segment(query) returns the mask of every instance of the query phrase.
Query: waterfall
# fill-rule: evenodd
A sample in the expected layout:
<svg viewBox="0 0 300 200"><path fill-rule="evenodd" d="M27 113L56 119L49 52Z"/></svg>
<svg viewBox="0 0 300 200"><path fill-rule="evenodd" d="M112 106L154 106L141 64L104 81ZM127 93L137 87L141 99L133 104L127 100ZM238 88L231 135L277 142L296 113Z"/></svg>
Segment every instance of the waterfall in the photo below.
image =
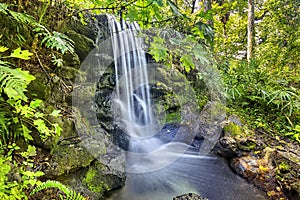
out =
<svg viewBox="0 0 300 200"><path fill-rule="evenodd" d="M114 16L108 16L108 21L111 39L113 59L113 65L115 76L115 86L113 98L113 109L115 113L115 120L120 120L119 126L129 137L129 147L126 153L126 172L127 180L123 189L111 197L113 200L166 200L181 194L191 192L199 193L212 200L216 199L234 200L243 199L247 200L254 199L266 199L244 180L238 177L231 172L224 160L211 155L199 155L196 148L192 148L189 144L188 140L184 141L187 136L193 140L195 135L193 133L196 126L190 125L197 122L196 117L192 112L196 106L189 97L192 92L182 93L178 96L185 96L186 105L181 104L184 116L176 134L174 141L164 142L156 135L160 129L157 125L157 116L153 115L150 89L149 82L153 80L148 75L149 70L144 50L142 48L142 44L143 40L138 36L140 30L138 24L134 22L130 23L123 21L118 21ZM178 92L182 92L187 88L181 87L189 84L183 80L177 89ZM174 82L178 82L178 77ZM178 140L175 139L179 135Z"/></svg>
<svg viewBox="0 0 300 200"><path fill-rule="evenodd" d="M139 27L137 23L129 23L124 21L118 22L114 16L109 16L108 20L111 36L114 60L115 78L116 82L115 91L115 97L114 101L121 109L121 117L124 123L127 134L133 137L145 137L148 133L144 131L143 133L135 131L135 127L148 126L153 122L152 119L150 95L149 88L147 87L148 81L145 51L141 48L142 44L142 39L136 36L139 32Z"/></svg>

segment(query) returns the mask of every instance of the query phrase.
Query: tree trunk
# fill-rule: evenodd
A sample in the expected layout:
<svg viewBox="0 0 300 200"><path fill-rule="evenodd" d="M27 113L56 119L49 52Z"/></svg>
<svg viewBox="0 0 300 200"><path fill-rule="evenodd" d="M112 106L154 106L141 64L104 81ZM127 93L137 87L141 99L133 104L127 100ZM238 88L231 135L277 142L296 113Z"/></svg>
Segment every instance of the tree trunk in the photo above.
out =
<svg viewBox="0 0 300 200"><path fill-rule="evenodd" d="M247 59L249 63L250 61L253 56L254 46L255 42L254 24L254 0L248 0L248 17L247 34Z"/></svg>

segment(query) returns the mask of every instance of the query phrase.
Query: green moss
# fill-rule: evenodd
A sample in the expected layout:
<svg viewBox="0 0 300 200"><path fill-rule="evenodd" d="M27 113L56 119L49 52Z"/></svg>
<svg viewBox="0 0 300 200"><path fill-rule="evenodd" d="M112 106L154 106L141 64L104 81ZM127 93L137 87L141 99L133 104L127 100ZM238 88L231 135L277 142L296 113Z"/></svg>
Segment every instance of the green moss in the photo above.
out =
<svg viewBox="0 0 300 200"><path fill-rule="evenodd" d="M59 145L54 149L52 150L53 160L57 165L54 170L54 174L57 175L61 175L65 173L67 173L75 169L88 166L94 159L94 156L89 153L88 151L81 147L73 144L67 144L67 143L63 145Z"/></svg>
<svg viewBox="0 0 300 200"><path fill-rule="evenodd" d="M106 191L110 190L110 188L103 180L103 178L97 169L91 168L88 171L84 180L84 182L92 192L100 193L104 193Z"/></svg>
<svg viewBox="0 0 300 200"><path fill-rule="evenodd" d="M278 168L280 171L281 172L288 172L289 171L291 167L286 163L285 162L281 162L278 166Z"/></svg>
<svg viewBox="0 0 300 200"><path fill-rule="evenodd" d="M239 149L246 151L248 151L255 150L257 146L258 145L254 142L256 141L249 140L245 140L247 141L240 141L238 145L239 147Z"/></svg>
<svg viewBox="0 0 300 200"><path fill-rule="evenodd" d="M243 133L243 131L241 127L237 125L232 122L231 122L223 128L225 135L226 136L231 136L236 137L234 136L242 135Z"/></svg>
<svg viewBox="0 0 300 200"><path fill-rule="evenodd" d="M179 124L181 121L181 116L179 112L173 112L175 113L170 113L166 115L166 123L169 124Z"/></svg>

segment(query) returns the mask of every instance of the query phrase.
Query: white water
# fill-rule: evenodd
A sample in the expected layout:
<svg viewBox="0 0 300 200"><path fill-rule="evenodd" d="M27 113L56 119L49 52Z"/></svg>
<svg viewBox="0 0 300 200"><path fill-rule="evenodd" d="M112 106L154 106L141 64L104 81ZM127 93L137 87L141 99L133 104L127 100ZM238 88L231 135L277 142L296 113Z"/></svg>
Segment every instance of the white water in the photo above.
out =
<svg viewBox="0 0 300 200"><path fill-rule="evenodd" d="M115 17L109 15L109 24L111 35L112 46L113 50L116 82L115 92L116 94L115 101L122 107L121 112L122 118L126 123L126 130L128 135L137 135L127 130L132 129L127 126L146 125L152 123L152 119L150 96L149 89L144 85L148 83L146 63L146 58L144 50L141 47L142 40L135 36L138 34L139 26L135 23L130 24L123 21L121 23L117 21Z"/></svg>

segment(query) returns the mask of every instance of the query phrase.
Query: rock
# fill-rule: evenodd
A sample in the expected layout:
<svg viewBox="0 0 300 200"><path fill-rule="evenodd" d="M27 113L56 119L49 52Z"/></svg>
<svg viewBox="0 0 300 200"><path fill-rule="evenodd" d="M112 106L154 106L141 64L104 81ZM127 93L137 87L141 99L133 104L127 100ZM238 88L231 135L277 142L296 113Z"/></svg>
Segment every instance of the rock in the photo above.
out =
<svg viewBox="0 0 300 200"><path fill-rule="evenodd" d="M253 180L257 176L259 168L258 158L254 156L250 155L248 155L241 157L232 159L230 163L230 166L240 175L250 180Z"/></svg>
<svg viewBox="0 0 300 200"><path fill-rule="evenodd" d="M59 76L64 78L65 79L71 80L71 81L75 80L75 78L79 75L80 71L77 69L72 67L66 66L62 66L59 70Z"/></svg>
<svg viewBox="0 0 300 200"><path fill-rule="evenodd" d="M240 119L237 115L233 114L234 115L230 115L228 118L228 121L234 123L236 125L241 127L243 125Z"/></svg>
<svg viewBox="0 0 300 200"><path fill-rule="evenodd" d="M63 55L64 66L68 66L76 69L79 69L81 63L80 62L78 55L76 53L72 54L68 52Z"/></svg>
<svg viewBox="0 0 300 200"><path fill-rule="evenodd" d="M223 127L224 135L224 136L231 137L235 137L243 134L243 131L241 127L237 125L233 122L229 122L228 124Z"/></svg>
<svg viewBox="0 0 300 200"><path fill-rule="evenodd" d="M27 94L28 97L32 99L36 99L37 98L43 100L47 100L50 98L52 90L49 78L47 76L45 73L38 73L34 74L35 78L37 78L31 82L28 86L27 89L28 89Z"/></svg>
<svg viewBox="0 0 300 200"><path fill-rule="evenodd" d="M173 200L207 200L209 199L200 196L200 195L193 193L187 193L189 194L185 194L178 196L174 197Z"/></svg>
<svg viewBox="0 0 300 200"><path fill-rule="evenodd" d="M282 189L278 184L276 179L275 172L274 168L270 164L269 159L273 158L274 151L267 149L265 152L265 158L259 158L250 154L244 155L238 158L235 158L230 161L230 165L236 173L240 175L256 186L267 192L267 195L272 199L276 199L288 200Z"/></svg>
<svg viewBox="0 0 300 200"><path fill-rule="evenodd" d="M71 39L75 42L74 43L75 51L79 58L81 62L85 59L87 55L91 52L94 47L95 49L95 45L93 40L72 30L68 30L65 34Z"/></svg>
<svg viewBox="0 0 300 200"><path fill-rule="evenodd" d="M217 153L223 157L227 159L231 159L237 157L238 155L238 149L236 140L230 137L225 136L221 138L220 138L219 142L222 148L218 149Z"/></svg>
<svg viewBox="0 0 300 200"><path fill-rule="evenodd" d="M99 156L97 154L101 154L105 153L106 149L104 144L95 143L92 139L85 139L84 141L80 141L80 139L77 139L75 144L68 140L68 143L58 145L54 150L52 150L51 168L49 174L52 176L59 176L65 173L79 169L79 168L89 166L89 165L95 158L95 156ZM85 143L90 143L95 150L87 149L86 148L84 144ZM95 155L93 155L89 152L93 151L98 153Z"/></svg>

